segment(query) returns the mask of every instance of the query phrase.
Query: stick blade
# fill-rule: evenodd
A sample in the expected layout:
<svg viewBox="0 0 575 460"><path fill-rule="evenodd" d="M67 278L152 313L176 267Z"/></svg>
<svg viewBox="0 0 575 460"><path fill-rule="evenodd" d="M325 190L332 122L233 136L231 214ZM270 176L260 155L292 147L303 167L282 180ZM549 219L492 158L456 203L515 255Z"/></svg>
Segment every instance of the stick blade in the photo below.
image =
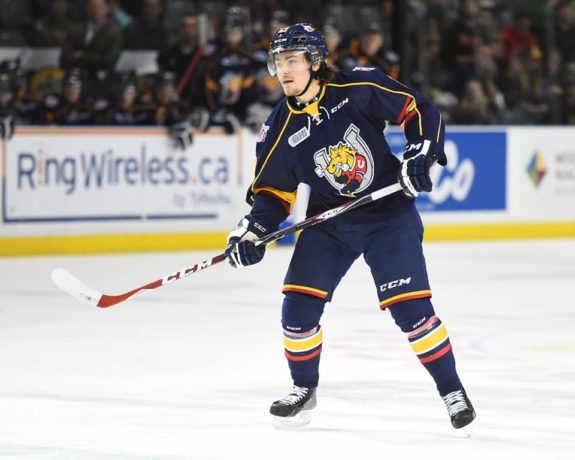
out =
<svg viewBox="0 0 575 460"><path fill-rule="evenodd" d="M97 306L103 294L85 284L69 272L61 268L55 268L51 274L51 278L55 285L71 296L83 302L93 306Z"/></svg>

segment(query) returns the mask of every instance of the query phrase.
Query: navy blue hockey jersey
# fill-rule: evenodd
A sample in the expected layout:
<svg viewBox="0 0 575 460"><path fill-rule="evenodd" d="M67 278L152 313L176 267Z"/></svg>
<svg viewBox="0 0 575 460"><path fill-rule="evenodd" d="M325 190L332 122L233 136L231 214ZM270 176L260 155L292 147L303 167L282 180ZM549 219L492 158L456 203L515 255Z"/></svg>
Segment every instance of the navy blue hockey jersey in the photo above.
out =
<svg viewBox="0 0 575 460"><path fill-rule="evenodd" d="M357 68L349 72L340 72L333 81L324 85L316 101L300 109L292 99L284 98L274 109L260 131L256 146L257 160L255 178L247 194L247 202L252 205L251 215L269 231L273 231L289 213L294 203L298 184L304 183L312 187L307 214L312 215L397 182L397 174L400 162L391 152L383 133L387 122L403 125L408 143L425 139L432 140L432 152L443 151L444 125L440 113L425 97L388 76L378 69ZM341 219L350 222L364 223L384 220L392 215L401 213L414 206L413 200L399 193L342 215Z"/></svg>

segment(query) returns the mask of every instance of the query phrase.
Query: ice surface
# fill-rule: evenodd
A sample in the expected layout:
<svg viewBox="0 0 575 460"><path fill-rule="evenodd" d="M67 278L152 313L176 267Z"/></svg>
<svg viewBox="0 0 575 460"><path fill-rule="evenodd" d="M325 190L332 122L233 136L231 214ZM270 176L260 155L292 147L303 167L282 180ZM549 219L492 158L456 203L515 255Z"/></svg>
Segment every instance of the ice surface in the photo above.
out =
<svg viewBox="0 0 575 460"><path fill-rule="evenodd" d="M471 440L450 426L445 408L432 383L388 313L379 311L371 276L363 261L358 261L341 284L323 318L324 344L318 402L311 425L299 432L274 431L268 412L269 404L290 390L289 374L283 356L280 314L282 277L291 253L291 248L270 249L261 265L236 271L224 263L106 310L86 305L60 291L50 282L51 269L61 266L95 288L109 294L121 293L216 254L204 252L133 255L20 258L0 259L0 459L37 460L162 460L381 459L550 460L575 459L575 240L426 244L426 252L436 310L449 330L460 374L478 414Z"/></svg>

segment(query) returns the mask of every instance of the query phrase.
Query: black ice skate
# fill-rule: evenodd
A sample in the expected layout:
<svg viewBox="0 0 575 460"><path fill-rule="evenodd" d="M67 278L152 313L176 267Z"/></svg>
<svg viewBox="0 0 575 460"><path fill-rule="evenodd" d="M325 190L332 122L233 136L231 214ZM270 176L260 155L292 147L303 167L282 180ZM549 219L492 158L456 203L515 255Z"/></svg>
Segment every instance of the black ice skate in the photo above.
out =
<svg viewBox="0 0 575 460"><path fill-rule="evenodd" d="M311 419L310 411L316 407L316 388L309 388L294 386L292 390L288 395L272 404L270 408L270 412L273 416L274 427L282 428L297 428L308 424Z"/></svg>
<svg viewBox="0 0 575 460"><path fill-rule="evenodd" d="M450 393L442 397L447 408L453 428L459 429L468 425L475 419L476 415L473 407L463 388L461 389Z"/></svg>

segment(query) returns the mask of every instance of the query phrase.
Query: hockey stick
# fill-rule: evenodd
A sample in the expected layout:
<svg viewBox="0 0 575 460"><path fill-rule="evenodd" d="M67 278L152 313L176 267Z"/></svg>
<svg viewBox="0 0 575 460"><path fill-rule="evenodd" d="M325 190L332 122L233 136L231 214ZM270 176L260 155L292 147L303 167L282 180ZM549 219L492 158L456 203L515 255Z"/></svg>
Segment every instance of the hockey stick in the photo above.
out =
<svg viewBox="0 0 575 460"><path fill-rule="evenodd" d="M147 290L152 290L183 278L217 264L227 259L225 254L220 254L197 264L183 269L125 293L117 295L110 295L104 294L88 286L66 270L59 268L53 270L51 276L52 280L60 289L79 300L88 304L102 308L107 308L127 300ZM401 186L396 183L372 193L311 217L291 226L272 233L256 241L255 245L268 244L298 231L312 226L341 214L379 199L401 190Z"/></svg>

